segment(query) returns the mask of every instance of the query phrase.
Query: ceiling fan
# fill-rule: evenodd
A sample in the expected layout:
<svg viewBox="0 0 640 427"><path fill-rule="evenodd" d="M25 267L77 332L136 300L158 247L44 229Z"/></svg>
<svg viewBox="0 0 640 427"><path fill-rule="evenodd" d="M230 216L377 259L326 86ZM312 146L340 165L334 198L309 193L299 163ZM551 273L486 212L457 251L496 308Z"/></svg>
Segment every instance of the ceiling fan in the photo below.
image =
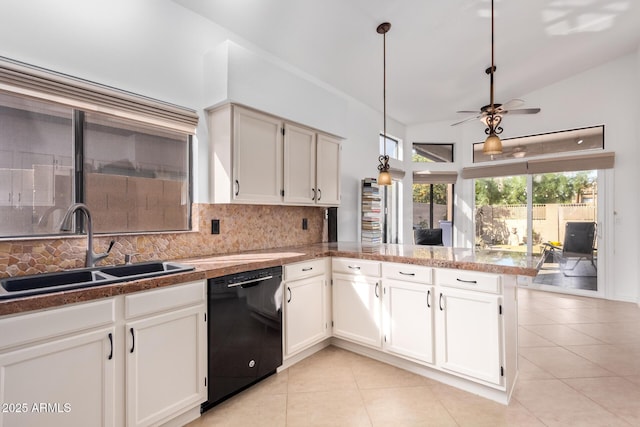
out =
<svg viewBox="0 0 640 427"><path fill-rule="evenodd" d="M503 129L500 125L503 116L507 114L535 114L541 112L540 108L530 108L518 109L525 101L518 99L513 99L504 104L494 102L494 75L496 71L496 67L494 63L494 0L491 0L491 66L484 71L490 76L490 103L480 108L480 111L458 111L458 113L473 114L475 115L453 124L452 126L458 125L473 120L479 119L488 127L484 130L488 136L483 147L483 152L490 155L502 153L502 143L497 135L502 133Z"/></svg>

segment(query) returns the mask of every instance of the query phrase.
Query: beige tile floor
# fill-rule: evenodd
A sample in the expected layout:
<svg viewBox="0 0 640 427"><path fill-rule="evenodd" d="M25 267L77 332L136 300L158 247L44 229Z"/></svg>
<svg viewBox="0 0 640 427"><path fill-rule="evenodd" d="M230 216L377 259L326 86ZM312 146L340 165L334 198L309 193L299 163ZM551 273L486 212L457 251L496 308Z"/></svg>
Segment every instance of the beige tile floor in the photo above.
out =
<svg viewBox="0 0 640 427"><path fill-rule="evenodd" d="M214 408L188 427L229 426L482 426L640 426L640 308L634 304L520 289L519 294L519 317L520 377L510 404L505 406L335 347L329 347L286 370L271 377Z"/></svg>

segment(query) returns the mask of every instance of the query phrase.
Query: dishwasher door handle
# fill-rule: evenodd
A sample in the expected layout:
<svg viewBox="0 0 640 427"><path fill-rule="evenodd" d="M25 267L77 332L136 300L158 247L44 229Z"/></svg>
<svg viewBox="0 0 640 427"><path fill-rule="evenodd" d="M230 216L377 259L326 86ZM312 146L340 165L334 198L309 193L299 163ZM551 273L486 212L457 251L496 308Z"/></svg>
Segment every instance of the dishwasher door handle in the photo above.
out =
<svg viewBox="0 0 640 427"><path fill-rule="evenodd" d="M274 277L272 276L268 276L260 278L230 284L227 285L228 288L240 286L259 282L271 279Z"/></svg>

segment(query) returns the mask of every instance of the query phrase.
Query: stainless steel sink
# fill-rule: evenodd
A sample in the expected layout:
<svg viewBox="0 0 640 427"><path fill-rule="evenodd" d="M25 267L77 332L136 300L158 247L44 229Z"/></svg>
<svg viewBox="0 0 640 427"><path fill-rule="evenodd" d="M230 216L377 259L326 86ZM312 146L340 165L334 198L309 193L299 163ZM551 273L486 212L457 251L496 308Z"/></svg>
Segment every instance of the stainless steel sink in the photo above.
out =
<svg viewBox="0 0 640 427"><path fill-rule="evenodd" d="M171 274L193 270L194 267L171 262L149 262L143 263L97 268L87 268L83 269L8 278L0 279L0 299L7 299L74 289L83 288L128 281Z"/></svg>

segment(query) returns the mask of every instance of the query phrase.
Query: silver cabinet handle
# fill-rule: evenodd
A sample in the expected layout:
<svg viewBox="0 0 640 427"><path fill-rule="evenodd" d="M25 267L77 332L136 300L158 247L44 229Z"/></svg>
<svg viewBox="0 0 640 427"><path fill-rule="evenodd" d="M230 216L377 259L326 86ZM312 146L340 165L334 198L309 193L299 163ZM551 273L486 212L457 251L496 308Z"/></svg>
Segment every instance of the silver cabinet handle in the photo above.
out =
<svg viewBox="0 0 640 427"><path fill-rule="evenodd" d="M287 301L287 303L290 303L292 299L292 292L290 287L287 287L287 289L289 293L289 297Z"/></svg>
<svg viewBox="0 0 640 427"><path fill-rule="evenodd" d="M477 281L475 280L465 280L457 278L455 279L459 282L473 284L477 284Z"/></svg>
<svg viewBox="0 0 640 427"><path fill-rule="evenodd" d="M439 308L442 312L443 310L442 302L443 298L443 295L444 294L440 293L439 302Z"/></svg>
<svg viewBox="0 0 640 427"><path fill-rule="evenodd" d="M304 272L313 270L313 267L310 267L306 268L302 268L303 273Z"/></svg>
<svg viewBox="0 0 640 427"><path fill-rule="evenodd" d="M349 269L360 270L360 267L358 266L353 266L349 265L348 267Z"/></svg>
<svg viewBox="0 0 640 427"><path fill-rule="evenodd" d="M320 201L322 196L321 189L318 188L317 190L318 194L318 199L316 200Z"/></svg>
<svg viewBox="0 0 640 427"><path fill-rule="evenodd" d="M409 276L415 276L415 273L407 273L400 271L399 274Z"/></svg>
<svg viewBox="0 0 640 427"><path fill-rule="evenodd" d="M376 282L374 291L376 298L379 298L378 290L379 284L380 283Z"/></svg>
<svg viewBox="0 0 640 427"><path fill-rule="evenodd" d="M130 331L132 339L132 347L131 345L130 353L133 353L135 348L135 340L134 329L132 328L130 328Z"/></svg>
<svg viewBox="0 0 640 427"><path fill-rule="evenodd" d="M236 178L235 182L236 186L235 196L238 196L239 194L239 189L240 187L239 182Z"/></svg>
<svg viewBox="0 0 640 427"><path fill-rule="evenodd" d="M427 308L431 308L430 301L430 288L427 293Z"/></svg>
<svg viewBox="0 0 640 427"><path fill-rule="evenodd" d="M312 189L313 193L312 200L315 200L316 198L316 189L314 188Z"/></svg>

